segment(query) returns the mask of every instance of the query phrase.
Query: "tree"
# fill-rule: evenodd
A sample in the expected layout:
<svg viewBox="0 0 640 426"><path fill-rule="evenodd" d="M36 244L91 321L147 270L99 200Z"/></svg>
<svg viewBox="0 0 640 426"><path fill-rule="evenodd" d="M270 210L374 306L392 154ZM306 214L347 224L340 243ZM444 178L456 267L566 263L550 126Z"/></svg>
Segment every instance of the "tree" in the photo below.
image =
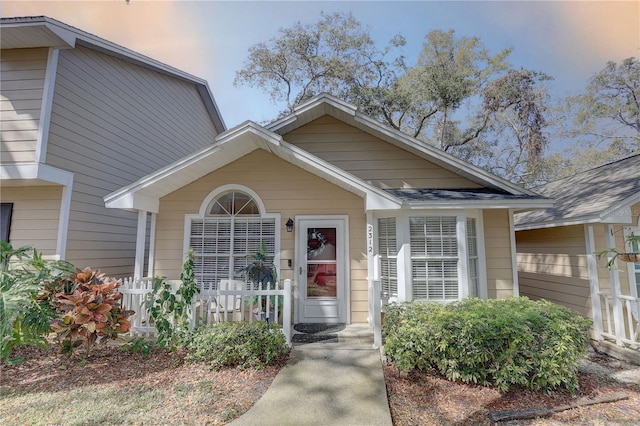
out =
<svg viewBox="0 0 640 426"><path fill-rule="evenodd" d="M245 84L254 87L259 87L268 93L273 101L286 103L285 113L292 112L294 106L324 91L342 95L349 91L349 85L366 84L376 78L377 68L383 54L376 47L367 30L350 14L329 14L322 13L321 18L315 25L304 25L299 22L292 27L280 29L280 36L265 43L259 43L251 47L243 69L236 73L234 84L239 85ZM403 43L400 39L395 43Z"/></svg>
<svg viewBox="0 0 640 426"><path fill-rule="evenodd" d="M590 79L583 93L564 99L557 109L560 115L557 136L571 142L569 147L544 159L544 171L539 177L543 182L561 178L623 158L640 149L640 59L628 58L618 63L608 61L604 68Z"/></svg>
<svg viewBox="0 0 640 426"><path fill-rule="evenodd" d="M604 69L591 78L585 92L568 100L569 106L573 106L574 110L573 121L574 127L572 131L573 135L586 136L598 142L609 142L617 140L640 149L640 60L630 57L617 64L611 61L607 63Z"/></svg>
<svg viewBox="0 0 640 426"><path fill-rule="evenodd" d="M401 36L395 36L383 50L377 47L366 29L350 14L322 14L321 19L313 25L296 24L290 29L281 29L278 37L251 47L243 69L236 73L235 84L259 87L269 94L272 100L287 104L283 114L292 112L295 105L322 92L329 92L354 104L365 114L427 143L483 166L504 158L491 155L492 148L518 150L505 158L517 156L532 162L541 156L548 142L543 134L546 95L542 82L550 77L543 74L525 70L513 70L506 60L512 49L505 49L494 55L487 50L478 37L456 37L454 31L433 30L426 35L422 50L415 64L409 66L399 50L406 42ZM507 128L516 135L517 143L506 146L498 138L507 135ZM498 173L507 166L494 168ZM471 111L466 117L462 111Z"/></svg>

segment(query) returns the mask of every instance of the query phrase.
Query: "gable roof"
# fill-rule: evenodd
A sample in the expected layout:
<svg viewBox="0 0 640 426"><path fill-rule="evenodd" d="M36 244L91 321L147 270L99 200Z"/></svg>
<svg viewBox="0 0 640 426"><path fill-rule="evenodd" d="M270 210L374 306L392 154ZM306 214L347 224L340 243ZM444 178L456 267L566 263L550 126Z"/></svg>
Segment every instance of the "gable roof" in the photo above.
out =
<svg viewBox="0 0 640 426"><path fill-rule="evenodd" d="M473 176L475 181L483 183L494 196L471 196L461 191L456 201L438 202L431 196L420 199L408 199L402 194L378 188L332 164L319 158L296 146L286 142L282 136L270 129L282 129L288 122L297 121L297 117L279 120L266 128L248 121L217 136L213 144L190 155L108 195L104 199L108 208L137 209L157 212L160 198L224 166L257 149L263 149L286 161L365 199L365 209L376 210L407 208L534 208L551 206L551 202L531 192L512 184L506 184L499 178L484 180L485 172L475 174L475 168L457 159L450 159L448 155L431 157L427 151L420 150L416 143L405 148L403 140L393 142L412 152L420 152L423 157L440 164L446 164L449 170L457 170L459 174ZM338 106L353 112L352 106L327 95L323 95L313 101L313 106L299 123L312 121L312 117ZM393 140L391 132L386 139ZM369 122L360 118L365 123Z"/></svg>
<svg viewBox="0 0 640 426"><path fill-rule="evenodd" d="M640 152L618 161L598 167L537 187L536 191L543 195L555 199L554 206L548 209L515 214L515 230L521 230L589 223L630 223L632 214L630 206L640 201Z"/></svg>
<svg viewBox="0 0 640 426"><path fill-rule="evenodd" d="M48 47L63 49L73 48L77 46L86 47L131 63L195 85L219 134L227 130L218 107L206 81L180 70L104 39L56 20L45 16L36 17L22 17L0 18L0 49L14 49Z"/></svg>
<svg viewBox="0 0 640 426"><path fill-rule="evenodd" d="M497 176L441 150L409 136L405 133L385 125L357 111L356 106L343 101L329 94L323 93L294 108L293 113L266 126L266 128L276 133L283 135L303 126L324 115L328 115L393 145L398 147L482 186L510 194L518 194L539 197L539 195L531 191Z"/></svg>

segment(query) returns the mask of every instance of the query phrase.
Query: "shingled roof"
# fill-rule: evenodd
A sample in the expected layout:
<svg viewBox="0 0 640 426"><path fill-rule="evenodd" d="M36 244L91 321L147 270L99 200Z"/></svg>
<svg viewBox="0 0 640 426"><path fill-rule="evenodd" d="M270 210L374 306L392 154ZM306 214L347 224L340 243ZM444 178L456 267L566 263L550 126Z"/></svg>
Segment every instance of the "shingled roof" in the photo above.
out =
<svg viewBox="0 0 640 426"><path fill-rule="evenodd" d="M515 230L531 229L581 223L594 223L604 221L616 215L623 217L625 213L624 209L635 203L640 202L640 152L620 160L592 169L534 188L534 192L555 200L554 207L546 209L526 212L515 215Z"/></svg>

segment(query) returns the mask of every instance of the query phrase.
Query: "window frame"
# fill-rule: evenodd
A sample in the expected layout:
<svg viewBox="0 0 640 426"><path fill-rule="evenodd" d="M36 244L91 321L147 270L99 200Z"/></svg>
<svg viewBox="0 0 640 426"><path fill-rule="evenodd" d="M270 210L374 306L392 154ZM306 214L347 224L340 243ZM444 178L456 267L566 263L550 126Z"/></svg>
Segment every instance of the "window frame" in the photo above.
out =
<svg viewBox="0 0 640 426"><path fill-rule="evenodd" d="M384 211L377 211L373 216L376 225L374 239L374 255L380 255L379 246L378 219L395 217L396 223L397 265L398 301L413 301L413 282L411 262L411 256L410 217L423 216L456 216L456 229L458 249L458 257L463 253L464 258L458 262L458 276L465 276L464 280L459 280L458 295L458 300L468 297L470 293L469 282L469 271L466 228L468 218L474 219L476 228L477 272L477 298L488 299L488 287L483 214L484 210L476 209L453 210L449 209L417 209L394 212ZM439 302L446 303L455 300L451 299ZM428 299L415 299L425 301Z"/></svg>
<svg viewBox="0 0 640 426"><path fill-rule="evenodd" d="M197 214L185 214L183 236L183 254L185 258L191 246L190 242L191 236L191 227L194 220L199 221L208 219L222 218L222 216L208 216L207 211L212 201L230 191L242 192L249 196L254 200L258 207L259 215L244 216L249 217L263 219L269 219L274 221L274 254L273 263L276 270L277 276L280 276L280 263L281 215L280 213L268 213L263 202L256 192L245 186L236 184L227 184L219 187L210 192L203 200ZM228 253L230 266L229 272L231 276L227 279L233 279L233 272L234 258L238 256L232 252ZM230 237L233 238L233 217L230 216L232 225Z"/></svg>

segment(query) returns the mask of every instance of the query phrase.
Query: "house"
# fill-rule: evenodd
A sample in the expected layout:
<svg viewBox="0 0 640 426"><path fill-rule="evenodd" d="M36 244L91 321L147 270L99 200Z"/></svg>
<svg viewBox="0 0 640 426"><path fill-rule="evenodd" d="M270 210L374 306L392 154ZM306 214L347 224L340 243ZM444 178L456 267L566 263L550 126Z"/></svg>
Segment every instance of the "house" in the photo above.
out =
<svg viewBox="0 0 640 426"><path fill-rule="evenodd" d="M0 177L2 209L2 238L16 247L27 245L34 246L50 259L64 259L80 267L91 266L116 276L129 275L133 272L139 217L135 212L105 208L104 196L197 150L211 145L215 138L226 129L215 102L205 81L103 39L47 17L25 17L0 19L1 104Z"/></svg>
<svg viewBox="0 0 640 426"><path fill-rule="evenodd" d="M248 257L264 243L281 279L291 279L294 284L294 322L299 323L361 323L369 321L373 280L380 280L384 294L399 301L418 300L453 301L469 296L502 298L519 295L513 222L514 211L551 207L553 202L364 116L353 106L324 93L298 106L292 114L263 127L249 120L215 137L212 144L120 188L104 197L107 208L137 212L142 219L138 224L137 272L149 264L148 275L178 279L186 251L194 250L196 279L204 288L215 288L220 281L237 278ZM146 257L143 241L149 241L151 248Z"/></svg>
<svg viewBox="0 0 640 426"><path fill-rule="evenodd" d="M557 201L552 208L515 214L515 223L520 293L534 299L544 298L575 310L594 320L594 338L602 343L603 347L633 356L640 361L640 327L638 321L640 306L640 263L622 262L617 259L613 268L606 267L612 253L599 259L596 254L608 248L615 248L621 252L638 252L638 247L630 245L626 238L632 233L640 236L640 152L624 159L546 184L534 190Z"/></svg>

